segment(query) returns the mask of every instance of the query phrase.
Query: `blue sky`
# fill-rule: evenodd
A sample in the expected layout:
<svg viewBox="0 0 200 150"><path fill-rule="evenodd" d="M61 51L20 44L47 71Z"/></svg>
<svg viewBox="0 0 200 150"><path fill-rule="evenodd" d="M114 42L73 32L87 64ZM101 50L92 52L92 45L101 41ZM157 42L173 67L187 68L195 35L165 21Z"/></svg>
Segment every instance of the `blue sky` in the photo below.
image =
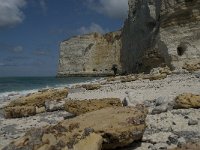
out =
<svg viewBox="0 0 200 150"><path fill-rule="evenodd" d="M128 0L0 0L0 76L52 76L56 75L59 55L59 43L64 40L76 35L94 32L99 32L103 33L120 29L123 25L124 20L127 16L128 6Z"/></svg>

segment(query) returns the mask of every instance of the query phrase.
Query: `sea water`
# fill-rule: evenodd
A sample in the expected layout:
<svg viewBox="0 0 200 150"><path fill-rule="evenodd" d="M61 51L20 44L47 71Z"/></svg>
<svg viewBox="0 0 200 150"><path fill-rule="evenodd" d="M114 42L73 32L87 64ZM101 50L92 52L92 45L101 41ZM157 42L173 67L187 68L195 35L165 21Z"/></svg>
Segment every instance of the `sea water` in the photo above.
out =
<svg viewBox="0 0 200 150"><path fill-rule="evenodd" d="M68 77L64 78L48 77L0 77L0 99L9 95L20 94L25 94L35 92L39 90L39 89L50 88L69 87L73 84L78 83L94 81L95 80L99 78L87 77Z"/></svg>

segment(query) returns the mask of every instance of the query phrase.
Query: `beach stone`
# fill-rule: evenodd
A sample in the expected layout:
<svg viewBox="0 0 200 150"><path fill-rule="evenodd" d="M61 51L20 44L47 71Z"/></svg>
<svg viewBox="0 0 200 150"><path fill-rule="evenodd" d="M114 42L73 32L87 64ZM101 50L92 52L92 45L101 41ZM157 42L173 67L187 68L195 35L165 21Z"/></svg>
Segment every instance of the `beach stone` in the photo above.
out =
<svg viewBox="0 0 200 150"><path fill-rule="evenodd" d="M124 76L120 78L121 80L121 82L130 82L138 80L136 79L138 78L133 75L127 75L129 76Z"/></svg>
<svg viewBox="0 0 200 150"><path fill-rule="evenodd" d="M155 101L155 105L158 106L163 105L161 104L165 103L165 97L158 97Z"/></svg>
<svg viewBox="0 0 200 150"><path fill-rule="evenodd" d="M137 93L133 92L127 92L127 96L124 98L123 102L122 102L124 106L134 106L142 104L144 104L144 101L146 100L143 100L143 96L139 95L139 96L135 94Z"/></svg>
<svg viewBox="0 0 200 150"><path fill-rule="evenodd" d="M101 85L99 84L85 84L81 86L87 90L97 90L101 88Z"/></svg>
<svg viewBox="0 0 200 150"><path fill-rule="evenodd" d="M9 118L18 118L31 116L36 115L36 108L33 106L17 106L15 107L6 107L4 110L4 117L8 119Z"/></svg>
<svg viewBox="0 0 200 150"><path fill-rule="evenodd" d="M45 108L46 107L36 107L36 114L43 113L46 111Z"/></svg>
<svg viewBox="0 0 200 150"><path fill-rule="evenodd" d="M196 63L192 62L194 63L187 63L189 62L185 63L183 66L183 69L185 69L190 72L192 72L200 70L200 62L194 62Z"/></svg>
<svg viewBox="0 0 200 150"><path fill-rule="evenodd" d="M165 66L167 67L163 67L153 68L150 72L150 74L141 74L140 77L142 79L149 79L150 81L157 80L165 79L167 76L168 75L170 75L172 73L169 67Z"/></svg>
<svg viewBox="0 0 200 150"><path fill-rule="evenodd" d="M199 150L200 148L200 141L193 141L195 142L190 142L185 144L179 145L179 147L172 149L170 150Z"/></svg>
<svg viewBox="0 0 200 150"><path fill-rule="evenodd" d="M98 110L103 108L110 107L118 106L122 106L122 104L120 100L121 99L115 98L105 98L103 99L99 99L83 100L70 100L66 101L65 105L65 109L66 111L74 114L77 115L83 114L89 112Z"/></svg>
<svg viewBox="0 0 200 150"><path fill-rule="evenodd" d="M188 122L189 127L191 125L197 125L198 123L198 121L196 120L190 119Z"/></svg>
<svg viewBox="0 0 200 150"><path fill-rule="evenodd" d="M158 106L153 109L151 114L153 115L163 113L168 111L168 104L166 104Z"/></svg>
<svg viewBox="0 0 200 150"><path fill-rule="evenodd" d="M37 129L33 129L25 134L23 137L11 143L2 150L32 149L35 150L41 148L45 150L52 149L59 149L57 150L66 149L73 149L78 148L82 146L89 149L90 144L95 149L103 149L114 149L118 147L123 147L128 145L134 142L142 139L143 134L146 127L145 123L145 119L147 114L147 110L143 107L110 107L106 108L81 115L71 119L62 121L56 125L52 126L48 126L41 128ZM91 129L89 134L85 134L85 131L89 128ZM16 144L20 142L22 144ZM104 142L101 144L102 140Z"/></svg>
<svg viewBox="0 0 200 150"><path fill-rule="evenodd" d="M45 107L47 112L51 112L60 110L64 110L65 100L55 100L53 101L46 101L45 103Z"/></svg>
<svg viewBox="0 0 200 150"><path fill-rule="evenodd" d="M185 138L181 137L178 139L178 141L177 146L180 147L182 146L180 145L186 144L186 142Z"/></svg>
<svg viewBox="0 0 200 150"><path fill-rule="evenodd" d="M165 143L158 143L154 145L154 149L157 150L167 150L167 146L169 146Z"/></svg>
<svg viewBox="0 0 200 150"><path fill-rule="evenodd" d="M178 108L186 108L184 109L191 108L200 108L200 95L189 93L184 93L176 97L175 102L175 106L173 107Z"/></svg>
<svg viewBox="0 0 200 150"><path fill-rule="evenodd" d="M171 135L168 137L168 142L169 140L170 144L177 144L178 142L178 138L180 138L176 135Z"/></svg>
<svg viewBox="0 0 200 150"><path fill-rule="evenodd" d="M42 92L38 92L30 94L26 96L21 97L15 100L10 102L7 106L4 107L5 117L8 118L18 118L30 116L37 114L35 113L40 113L44 112L45 102L47 101L51 101L61 99L67 98L66 97L68 93L67 89L50 89Z"/></svg>

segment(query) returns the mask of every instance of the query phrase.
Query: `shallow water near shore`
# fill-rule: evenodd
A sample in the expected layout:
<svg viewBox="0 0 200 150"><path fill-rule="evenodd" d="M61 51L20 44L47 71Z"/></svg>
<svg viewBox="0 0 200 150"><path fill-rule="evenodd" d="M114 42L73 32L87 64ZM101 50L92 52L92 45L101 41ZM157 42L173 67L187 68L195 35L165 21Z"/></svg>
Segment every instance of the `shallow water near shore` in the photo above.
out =
<svg viewBox="0 0 200 150"><path fill-rule="evenodd" d="M93 81L100 78L88 77L68 77L64 78L48 77L0 77L0 99L9 95L20 94L24 94L34 92L39 90L37 89L52 88L64 87L68 87L72 84L86 82Z"/></svg>

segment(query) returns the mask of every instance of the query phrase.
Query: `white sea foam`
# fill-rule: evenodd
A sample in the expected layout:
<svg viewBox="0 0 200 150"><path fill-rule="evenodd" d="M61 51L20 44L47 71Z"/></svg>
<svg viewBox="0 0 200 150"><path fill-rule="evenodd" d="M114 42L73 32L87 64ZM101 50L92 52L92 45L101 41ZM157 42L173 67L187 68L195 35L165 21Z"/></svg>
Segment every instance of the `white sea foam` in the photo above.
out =
<svg viewBox="0 0 200 150"><path fill-rule="evenodd" d="M59 89L67 87L71 88L73 86L79 84L79 85L83 84L87 84L92 83L103 80L103 78L98 78L100 79L95 79L81 82L68 84L59 84L52 86L46 86L42 88L34 89L26 90L16 91L4 92L0 93L0 102L3 101L8 100L6 99L11 99L17 97L26 95L30 93L34 93L40 91L38 90L46 89L50 89L52 88Z"/></svg>
<svg viewBox="0 0 200 150"><path fill-rule="evenodd" d="M33 90L28 90L16 91L6 92L0 93L0 101L2 99L6 99L10 97L19 96L25 95L29 93L33 93L38 91L38 89L31 89Z"/></svg>

